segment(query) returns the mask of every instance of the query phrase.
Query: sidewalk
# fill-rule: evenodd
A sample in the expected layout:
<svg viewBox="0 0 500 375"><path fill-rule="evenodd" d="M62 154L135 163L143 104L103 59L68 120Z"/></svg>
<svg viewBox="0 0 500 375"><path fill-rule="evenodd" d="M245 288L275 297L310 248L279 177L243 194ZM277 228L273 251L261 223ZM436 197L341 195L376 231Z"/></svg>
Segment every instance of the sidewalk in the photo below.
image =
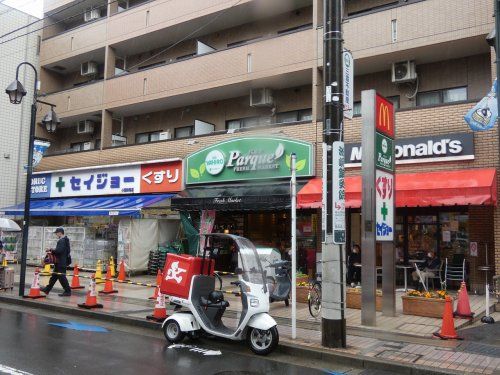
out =
<svg viewBox="0 0 500 375"><path fill-rule="evenodd" d="M377 316L377 327L364 327L359 324L360 310L347 309L348 336L346 349L327 349L321 346L320 322L310 317L305 304L299 304L298 308L297 335L299 339L291 340L290 309L285 307L283 303L272 303L271 313L278 323L282 346L280 350L304 356L321 358L331 356L340 356L351 363L356 361L358 366L364 366L364 362L370 362L370 366L409 373L411 369L420 369L420 373L427 373L432 370L443 373L468 373L489 374L500 373L500 342L496 341L500 334L500 313L493 314L498 323L490 326L480 337L490 336L488 342L480 342L474 334L468 335L472 339L463 341L443 341L431 338L433 332L438 330L441 324L440 319L424 318L398 314L397 318L388 318ZM154 288L115 283L118 294L97 297L104 308L89 313L108 320L114 318L146 327L154 327L154 324L146 321L144 317L152 312L155 301L147 299L154 293ZM30 303L40 307L51 308L57 307L72 313L88 316L89 312L80 310L75 306L84 300L85 290L76 290L70 298L61 298L57 296L59 289L55 288L47 298L35 301L20 300L17 296L17 290L0 293L0 301L8 301L12 303ZM226 294L231 306L226 315L225 323L229 326L236 324L239 299L231 294ZM469 321L456 319L454 324L464 328L461 333L472 332L482 327L470 327ZM134 282L154 283L155 277L149 276L133 277ZM471 303L476 312L480 312L480 296L471 296ZM31 283L33 269L28 267L27 292ZM41 284L45 285L49 277L41 277ZM88 279L81 279L82 286L88 284ZM104 288L100 283L98 290Z"/></svg>

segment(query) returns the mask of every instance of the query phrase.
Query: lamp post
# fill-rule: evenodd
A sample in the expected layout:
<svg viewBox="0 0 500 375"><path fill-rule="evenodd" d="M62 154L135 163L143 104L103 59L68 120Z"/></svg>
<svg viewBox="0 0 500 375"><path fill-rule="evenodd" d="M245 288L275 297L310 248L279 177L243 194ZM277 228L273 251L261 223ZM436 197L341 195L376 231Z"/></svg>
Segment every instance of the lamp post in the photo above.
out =
<svg viewBox="0 0 500 375"><path fill-rule="evenodd" d="M49 132L54 132L60 121L53 109L55 105L37 100L37 93L38 73L35 67L31 64L27 62L22 62L17 66L16 73L16 79L7 87L6 91L12 104L20 104L23 98L27 93L23 86L19 80L19 70L22 65L26 65L31 67L35 73L35 77L33 93L33 101L31 107L30 131L27 167L27 172L24 209L23 230L23 238L22 245L19 296L23 297L25 290L26 264L30 217L31 184L33 164L33 152L35 135L35 131L37 108L37 103L47 104L51 106L51 111L43 118L42 123Z"/></svg>

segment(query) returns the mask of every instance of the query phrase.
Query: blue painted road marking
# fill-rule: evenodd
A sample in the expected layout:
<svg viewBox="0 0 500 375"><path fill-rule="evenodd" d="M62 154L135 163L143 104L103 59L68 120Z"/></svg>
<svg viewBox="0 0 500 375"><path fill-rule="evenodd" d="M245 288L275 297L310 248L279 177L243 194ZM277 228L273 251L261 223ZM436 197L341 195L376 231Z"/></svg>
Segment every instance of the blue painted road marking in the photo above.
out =
<svg viewBox="0 0 500 375"><path fill-rule="evenodd" d="M67 323L48 323L49 325L56 326L69 329L78 331L99 332L105 333L109 332L107 329L102 327L89 325L73 322L69 322Z"/></svg>

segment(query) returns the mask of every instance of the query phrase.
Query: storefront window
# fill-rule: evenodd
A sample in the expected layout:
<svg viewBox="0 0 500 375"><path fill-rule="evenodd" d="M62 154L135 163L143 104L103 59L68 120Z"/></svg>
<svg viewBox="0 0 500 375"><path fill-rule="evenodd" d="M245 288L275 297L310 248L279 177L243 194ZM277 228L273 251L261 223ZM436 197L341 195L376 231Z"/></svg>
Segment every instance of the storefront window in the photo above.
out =
<svg viewBox="0 0 500 375"><path fill-rule="evenodd" d="M452 212L445 212L440 213L441 233L441 258L450 258L456 255L464 255L469 246L468 225L468 213Z"/></svg>
<svg viewBox="0 0 500 375"><path fill-rule="evenodd" d="M424 258L426 253L430 251L437 252L438 244L438 234L437 215L416 215L414 216L408 216L408 255L409 259L420 259Z"/></svg>

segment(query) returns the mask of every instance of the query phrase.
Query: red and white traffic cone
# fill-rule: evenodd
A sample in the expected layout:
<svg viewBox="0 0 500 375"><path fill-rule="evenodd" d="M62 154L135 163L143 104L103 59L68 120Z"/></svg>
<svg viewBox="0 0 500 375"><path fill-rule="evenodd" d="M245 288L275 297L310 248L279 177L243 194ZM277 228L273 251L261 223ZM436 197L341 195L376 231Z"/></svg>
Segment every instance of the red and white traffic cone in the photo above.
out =
<svg viewBox="0 0 500 375"><path fill-rule="evenodd" d="M79 271L77 263L76 265L75 263L73 275L70 288L73 289L82 289L85 287L81 285L79 279Z"/></svg>
<svg viewBox="0 0 500 375"><path fill-rule="evenodd" d="M158 295L154 309L153 314L146 317L148 320L152 320L156 322L162 323L168 316L167 315L165 300L165 295L161 293L160 288L161 287L157 287L157 291Z"/></svg>
<svg viewBox="0 0 500 375"><path fill-rule="evenodd" d="M128 281L126 277L125 264L123 258L122 258L120 262L119 268L119 272L117 280L120 282L123 282Z"/></svg>
<svg viewBox="0 0 500 375"><path fill-rule="evenodd" d="M158 293L159 287L161 286L162 278L162 272L159 268L158 270L156 280L156 287L153 296L149 297L149 299L153 299L156 300L159 294Z"/></svg>
<svg viewBox="0 0 500 375"><path fill-rule="evenodd" d="M458 295L457 307L454 313L454 316L457 317L469 319L472 319L474 314L471 310L467 289L466 285L464 281L462 281L461 286L459 290Z"/></svg>
<svg viewBox="0 0 500 375"><path fill-rule="evenodd" d="M29 293L27 296L23 296L26 298L37 299L46 297L46 295L42 295L40 292L39 279L39 270L38 266L35 270L34 277Z"/></svg>
<svg viewBox="0 0 500 375"><path fill-rule="evenodd" d="M97 301L96 290L95 275L92 275L89 285L89 289L86 295L86 299L85 303L76 305L79 306L77 307L88 309L99 308L103 308L103 304L98 304Z"/></svg>

